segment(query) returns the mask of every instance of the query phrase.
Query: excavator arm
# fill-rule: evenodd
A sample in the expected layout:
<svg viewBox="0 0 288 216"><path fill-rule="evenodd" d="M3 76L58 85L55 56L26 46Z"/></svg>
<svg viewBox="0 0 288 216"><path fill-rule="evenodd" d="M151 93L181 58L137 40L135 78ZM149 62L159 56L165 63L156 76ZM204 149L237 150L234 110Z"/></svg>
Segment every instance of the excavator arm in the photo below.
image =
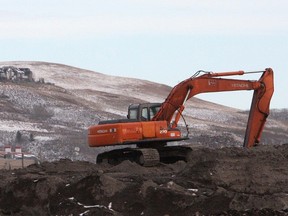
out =
<svg viewBox="0 0 288 216"><path fill-rule="evenodd" d="M270 67L264 70L266 71L250 72L239 71L216 73L207 72L200 76L194 76L183 81L174 87L162 105L158 113L154 116L153 120L158 121L165 120L171 123L171 128L176 128L184 107L185 102L194 96L201 93L229 91L250 90L254 90L254 92L249 115L244 142L244 147L252 147L258 143L266 120L269 114L269 109L270 101L274 91L273 80L273 71ZM256 81L222 78L222 77L247 74L248 73L262 73L262 76ZM172 122L173 116L175 121Z"/></svg>
<svg viewBox="0 0 288 216"><path fill-rule="evenodd" d="M270 101L272 97L274 91L273 80L273 73L272 69L269 68L264 72L259 80L261 84L260 88L254 90L254 92L250 110L246 131L244 142L244 147L251 147L256 144L259 143L262 132L267 118L269 114L269 111Z"/></svg>

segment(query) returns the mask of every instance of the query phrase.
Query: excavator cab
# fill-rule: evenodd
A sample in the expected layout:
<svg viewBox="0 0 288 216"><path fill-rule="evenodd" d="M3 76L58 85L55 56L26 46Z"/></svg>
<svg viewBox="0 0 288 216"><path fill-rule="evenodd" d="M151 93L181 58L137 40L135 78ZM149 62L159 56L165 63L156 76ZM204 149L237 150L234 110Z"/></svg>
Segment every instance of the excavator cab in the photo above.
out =
<svg viewBox="0 0 288 216"><path fill-rule="evenodd" d="M148 121L152 120L156 113L159 111L162 104L160 103L144 103L142 104L130 104L128 108L128 113L127 118L133 120L144 121Z"/></svg>

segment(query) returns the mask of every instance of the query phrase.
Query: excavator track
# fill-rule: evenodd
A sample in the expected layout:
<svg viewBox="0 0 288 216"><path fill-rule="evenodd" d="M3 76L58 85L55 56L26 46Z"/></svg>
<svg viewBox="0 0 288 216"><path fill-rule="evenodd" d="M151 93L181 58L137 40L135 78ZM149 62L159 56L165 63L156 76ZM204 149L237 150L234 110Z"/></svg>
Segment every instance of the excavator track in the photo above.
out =
<svg viewBox="0 0 288 216"><path fill-rule="evenodd" d="M141 152L141 153L138 159L140 165L147 167L153 166L157 165L160 161L160 156L157 150L158 149L148 148L141 148L143 149L138 149L136 150Z"/></svg>
<svg viewBox="0 0 288 216"><path fill-rule="evenodd" d="M112 165L116 165L126 160L137 163L142 166L149 167L158 165L160 162L167 163L174 163L180 160L188 161L189 155L192 150L190 147L184 146L163 146L165 147L157 148L148 147L146 148L130 148L118 149L102 153L97 156L96 164L99 164L105 162Z"/></svg>
<svg viewBox="0 0 288 216"><path fill-rule="evenodd" d="M118 149L107 152L102 153L97 156L96 163L99 164L105 162L106 162L112 165L116 165L126 160L128 160L132 162L135 162L143 166L147 167L152 166L156 166L160 161L160 157L158 152L157 149L149 148L126 148L122 149Z"/></svg>
<svg viewBox="0 0 288 216"><path fill-rule="evenodd" d="M190 153L193 151L191 147L185 146L165 146L157 149L160 156L160 161L164 163L174 163L181 160L187 162L190 158Z"/></svg>

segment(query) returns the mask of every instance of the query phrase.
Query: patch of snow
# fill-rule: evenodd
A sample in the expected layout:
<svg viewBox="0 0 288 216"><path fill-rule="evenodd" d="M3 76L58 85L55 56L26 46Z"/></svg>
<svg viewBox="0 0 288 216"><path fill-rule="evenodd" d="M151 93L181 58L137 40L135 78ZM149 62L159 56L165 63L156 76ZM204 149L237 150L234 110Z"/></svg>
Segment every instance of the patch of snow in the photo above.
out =
<svg viewBox="0 0 288 216"><path fill-rule="evenodd" d="M90 210L86 210L85 212L79 214L79 216L83 216L87 214L87 212L88 214Z"/></svg>
<svg viewBox="0 0 288 216"><path fill-rule="evenodd" d="M126 112L118 110L116 110L112 108L106 108L105 111L108 112L112 113L116 115L122 116L126 116L127 114L127 110Z"/></svg>
<svg viewBox="0 0 288 216"><path fill-rule="evenodd" d="M21 88L21 86L13 85L2 85L0 89L1 93L2 94L8 96L10 101L18 106L18 107L23 108L26 110L31 110L33 109L35 105L40 105L44 106L47 105L47 101L38 96L34 91L29 91L29 90L25 88Z"/></svg>
<svg viewBox="0 0 288 216"><path fill-rule="evenodd" d="M43 129L39 128L39 125L35 123L23 122L16 121L10 120L0 120L0 130L3 131L13 132L18 131L26 131L49 132L45 129Z"/></svg>
<svg viewBox="0 0 288 216"><path fill-rule="evenodd" d="M193 124L189 125L189 128L193 128L198 129L205 130L210 128L209 125L205 124L201 124L199 123L197 124Z"/></svg>
<svg viewBox="0 0 288 216"><path fill-rule="evenodd" d="M54 138L50 136L35 136L34 139L40 141L49 141L54 140Z"/></svg>
<svg viewBox="0 0 288 216"><path fill-rule="evenodd" d="M208 109L201 109L193 107L193 108L188 107L188 108L185 109L185 115L188 115L192 117L192 118L199 119L207 121L217 122L221 122L222 123L227 122L235 118L234 117L232 114L228 113L223 113L223 111Z"/></svg>
<svg viewBox="0 0 288 216"><path fill-rule="evenodd" d="M187 189L188 191L197 192L198 192L198 189L194 189L190 188L191 189Z"/></svg>
<svg viewBox="0 0 288 216"><path fill-rule="evenodd" d="M108 206L108 209L112 210L112 202L110 202Z"/></svg>

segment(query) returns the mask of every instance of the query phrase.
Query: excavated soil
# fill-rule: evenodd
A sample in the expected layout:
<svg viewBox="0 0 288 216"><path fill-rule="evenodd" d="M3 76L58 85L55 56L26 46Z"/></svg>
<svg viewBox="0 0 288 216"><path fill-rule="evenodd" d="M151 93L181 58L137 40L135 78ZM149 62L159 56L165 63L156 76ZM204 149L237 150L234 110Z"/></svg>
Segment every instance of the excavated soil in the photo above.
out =
<svg viewBox="0 0 288 216"><path fill-rule="evenodd" d="M234 148L211 149L205 148L196 149L191 153L189 162L179 161L173 164L161 164L155 167L142 167L137 164L126 161L114 167L107 164L99 165L82 161L72 161L64 159L50 163L46 162L38 166L32 165L27 168L0 172L0 215L112 215L147 215L151 216L196 215L288 215L288 144L275 146L260 146L252 149Z"/></svg>

